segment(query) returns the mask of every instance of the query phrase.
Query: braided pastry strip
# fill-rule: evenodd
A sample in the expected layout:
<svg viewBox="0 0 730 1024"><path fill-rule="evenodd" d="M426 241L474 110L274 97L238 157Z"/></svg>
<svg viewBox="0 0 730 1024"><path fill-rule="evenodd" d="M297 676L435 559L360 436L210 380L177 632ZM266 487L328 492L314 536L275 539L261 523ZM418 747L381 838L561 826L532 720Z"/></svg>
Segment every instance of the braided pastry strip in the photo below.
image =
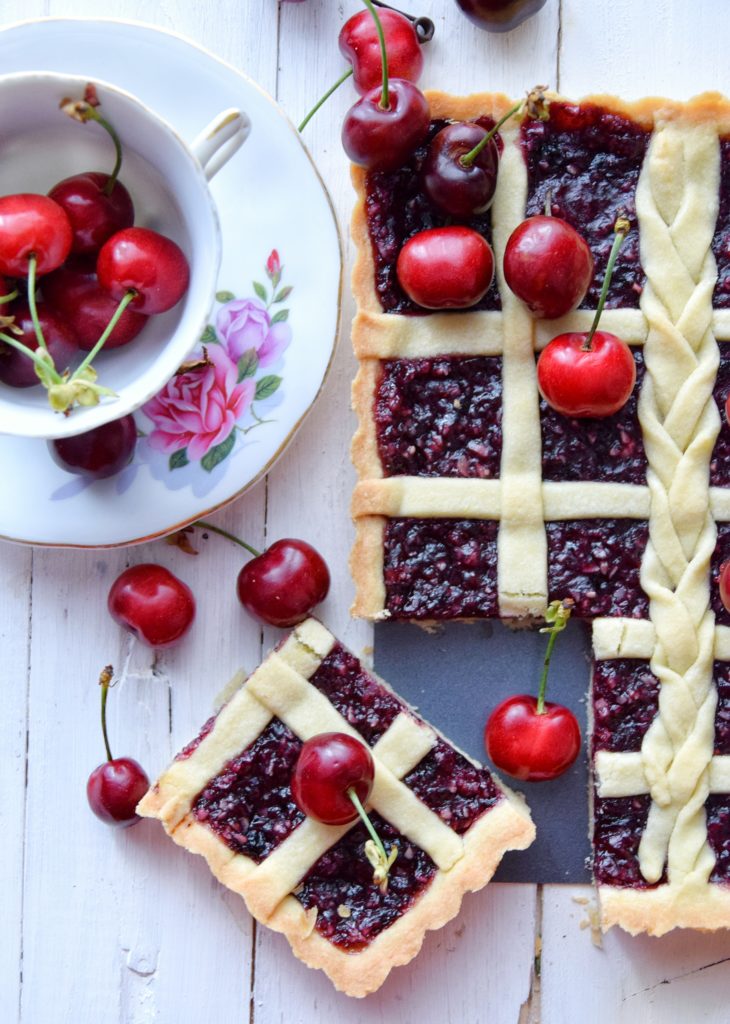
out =
<svg viewBox="0 0 730 1024"><path fill-rule="evenodd" d="M710 247L719 207L719 146L714 123L673 121L657 124L637 187L636 206L641 232L641 259L647 278L640 306L650 325L644 351L647 374L638 405L649 467L647 479L651 497L650 538L642 564L641 582L650 599L650 615L658 638L650 666L660 681L658 713L642 743L642 761L653 799L639 849L640 868L647 882L659 882L666 864L670 883L707 881L715 861L707 841L704 805L709 793L709 767L713 752L716 691L712 681L714 617L709 607L709 564L716 542L716 527L708 506L709 462L721 422L712 395L720 354L712 329L712 297L717 271Z"/></svg>

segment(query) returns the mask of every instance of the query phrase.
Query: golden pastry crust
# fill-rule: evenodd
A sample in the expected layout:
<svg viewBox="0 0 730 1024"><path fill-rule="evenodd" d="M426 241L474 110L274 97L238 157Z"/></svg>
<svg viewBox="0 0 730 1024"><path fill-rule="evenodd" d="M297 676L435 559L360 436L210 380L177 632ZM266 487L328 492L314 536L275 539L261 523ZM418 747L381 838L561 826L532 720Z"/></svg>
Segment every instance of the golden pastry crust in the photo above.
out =
<svg viewBox="0 0 730 1024"><path fill-rule="evenodd" d="M462 836L451 829L400 780L421 761L441 735L406 706L372 748L377 773L369 804L432 858L436 868L432 881L393 925L383 931L361 952L344 952L315 931L316 917L291 895L312 865L353 826L327 826L306 817L261 863L231 850L212 830L195 818L192 809L198 793L222 767L222 758L236 756L251 740L250 718L256 718L256 734L275 716L303 739L322 731L334 730L359 735L308 680L336 641L316 620L307 620L261 665L221 711L211 731L184 760L175 761L139 802L139 814L160 819L175 843L204 857L216 878L243 897L251 913L261 922L287 935L295 954L310 966L322 968L338 988L351 995L363 996L379 987L393 966L408 962L420 949L426 930L439 928L458 913L464 892L479 889L489 881L503 855L508 849L523 849L534 840L534 827L522 798L496 782L501 795ZM246 738L243 744L235 742L238 731Z"/></svg>

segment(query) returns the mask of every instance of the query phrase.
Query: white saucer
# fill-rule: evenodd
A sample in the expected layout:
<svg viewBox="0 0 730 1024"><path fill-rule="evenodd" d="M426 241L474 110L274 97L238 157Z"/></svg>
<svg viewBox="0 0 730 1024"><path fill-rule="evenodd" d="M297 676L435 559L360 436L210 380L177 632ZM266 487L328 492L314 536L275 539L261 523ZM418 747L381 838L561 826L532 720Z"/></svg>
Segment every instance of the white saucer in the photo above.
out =
<svg viewBox="0 0 730 1024"><path fill-rule="evenodd" d="M54 19L20 24L0 32L3 71L48 70L106 79L138 96L190 141L210 118L226 106L241 107L254 125L247 143L210 184L223 228L223 256L218 283L219 292L207 334L207 348L216 353L217 377L208 371L208 399L226 400L232 411L222 430L205 433L212 424L195 411L190 419L190 443L182 450L183 437L165 432L161 407L136 414L140 437L132 465L112 479L90 483L56 467L44 442L0 436L0 475L3 497L0 503L0 537L25 543L86 547L125 545L165 534L234 499L261 477L285 448L317 396L330 364L337 335L343 259L334 213L324 185L293 126L271 98L242 74L180 37L137 23ZM251 347L259 353L258 365L248 357L237 365L249 374L239 382L224 371ZM225 327L233 311L245 319L246 329ZM178 413L182 399L170 395L165 412ZM277 254L281 269L280 281L275 280ZM234 297L246 305L228 307Z"/></svg>

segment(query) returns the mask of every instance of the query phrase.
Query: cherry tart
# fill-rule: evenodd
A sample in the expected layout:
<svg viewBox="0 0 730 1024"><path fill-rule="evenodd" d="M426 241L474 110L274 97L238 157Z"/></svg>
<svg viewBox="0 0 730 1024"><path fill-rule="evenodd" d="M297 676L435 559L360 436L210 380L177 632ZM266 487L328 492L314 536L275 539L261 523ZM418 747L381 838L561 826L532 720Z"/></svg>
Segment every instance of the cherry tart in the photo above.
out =
<svg viewBox="0 0 730 1024"><path fill-rule="evenodd" d="M660 934L676 926L730 927L730 775L723 759L730 757L726 725L730 696L730 616L719 597L718 576L730 553L730 431L724 409L730 390L730 103L713 93L683 104L649 99L631 104L605 97L574 102L552 96L546 121L514 116L499 131L500 154L494 200L487 211L460 223L484 236L494 250L497 274L490 289L470 309L431 311L415 304L397 279L398 254L412 236L447 223L423 189L429 142L450 122L494 124L513 103L498 94L459 98L433 92L428 97L432 120L426 139L403 166L388 172L352 172L358 198L352 228L359 253L353 278L358 306L352 341L361 365L353 389L359 424L352 449L359 480L352 500L357 536L351 562L356 585L355 614L375 620L436 621L485 618L538 621L551 601L571 601L575 617L594 621L595 659L593 690L594 874L600 889L602 925ZM635 385L618 409L567 414L550 405L538 389L537 357L559 335L588 332L598 307L616 226L625 217L629 227L613 268L599 329L627 344L636 367ZM509 239L526 218L559 217L588 244L594 273L582 295L566 297L565 315L542 321L508 285L502 270ZM581 382L567 381L577 398Z"/></svg>
<svg viewBox="0 0 730 1024"><path fill-rule="evenodd" d="M166 770L138 805L140 815L159 818L175 842L205 857L213 873L225 886L242 895L251 913L261 922L286 935L295 954L310 966L323 969L339 990L362 997L380 987L393 966L407 963L417 954L427 930L440 928L457 914L464 894L487 884L506 850L527 848L535 834L526 805L486 770L463 755L384 683L370 672L315 619L307 619L272 652ZM355 813L337 818L345 824L327 824L303 812L298 763L303 746L321 734L336 734L363 747L374 774L365 810L390 859L386 878L375 879L367 830Z"/></svg>

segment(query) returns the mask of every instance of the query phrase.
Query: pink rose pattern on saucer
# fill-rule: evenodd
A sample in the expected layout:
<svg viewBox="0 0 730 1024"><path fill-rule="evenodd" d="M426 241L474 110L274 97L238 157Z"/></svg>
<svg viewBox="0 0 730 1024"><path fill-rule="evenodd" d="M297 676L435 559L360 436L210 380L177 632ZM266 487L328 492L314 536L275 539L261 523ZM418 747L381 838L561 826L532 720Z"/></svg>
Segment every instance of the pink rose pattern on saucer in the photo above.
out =
<svg viewBox="0 0 730 1024"><path fill-rule="evenodd" d="M216 299L221 305L217 312L215 326L208 325L201 339L201 347L192 354L185 367L141 410L154 426L143 440L151 450L168 454L170 472L198 461L203 470L210 472L233 452L237 434L244 435L272 421L261 416L258 411L260 404L275 394L282 382L281 375L263 372L279 363L293 336L287 321L290 310L281 307L292 291L291 285L280 288L282 268L278 252L274 249L267 259L265 271L269 286L253 281L254 297L237 299L232 292L217 292ZM244 427L240 422L248 419L252 421Z"/></svg>

